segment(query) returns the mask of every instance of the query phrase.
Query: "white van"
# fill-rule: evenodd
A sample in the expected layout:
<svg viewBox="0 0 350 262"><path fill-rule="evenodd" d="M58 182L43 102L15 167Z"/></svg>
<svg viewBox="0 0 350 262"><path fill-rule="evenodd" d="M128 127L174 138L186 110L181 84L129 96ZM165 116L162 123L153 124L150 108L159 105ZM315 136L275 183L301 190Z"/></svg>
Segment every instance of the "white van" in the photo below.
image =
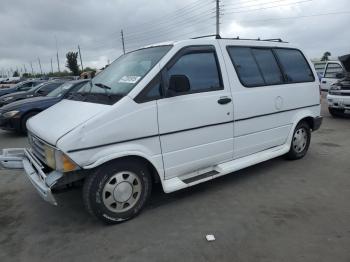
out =
<svg viewBox="0 0 350 262"><path fill-rule="evenodd" d="M57 204L53 190L78 180L84 180L83 198L87 211L109 224L133 218L144 207L151 192L152 184L160 181L164 192L168 193L195 185L284 154L290 159L302 158L308 149L312 132L321 126L319 86L315 71L311 63L300 50L283 41L261 40L223 39L217 36L165 43L145 47L126 54L115 61L77 93L30 119L27 125L30 149L4 149L0 158L0 163L7 168L23 168L29 179L42 197L51 204ZM12 115L8 112L0 113L4 115Z"/></svg>

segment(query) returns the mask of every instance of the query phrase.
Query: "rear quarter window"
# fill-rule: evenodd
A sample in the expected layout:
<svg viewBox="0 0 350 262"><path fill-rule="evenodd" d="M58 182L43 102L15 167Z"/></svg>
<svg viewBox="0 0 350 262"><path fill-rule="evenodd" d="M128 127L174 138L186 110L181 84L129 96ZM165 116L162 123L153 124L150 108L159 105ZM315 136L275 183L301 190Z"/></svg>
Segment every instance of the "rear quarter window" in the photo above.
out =
<svg viewBox="0 0 350 262"><path fill-rule="evenodd" d="M295 49L288 49L276 48L275 51L277 55L279 61L283 69L286 79L288 83L311 82L315 80L313 73L308 63L303 54L299 50Z"/></svg>

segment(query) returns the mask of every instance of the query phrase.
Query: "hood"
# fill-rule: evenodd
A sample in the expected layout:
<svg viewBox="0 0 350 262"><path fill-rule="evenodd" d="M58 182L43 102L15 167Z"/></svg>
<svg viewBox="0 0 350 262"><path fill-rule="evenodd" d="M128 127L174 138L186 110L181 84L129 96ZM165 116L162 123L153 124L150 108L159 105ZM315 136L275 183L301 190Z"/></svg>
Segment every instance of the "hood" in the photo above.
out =
<svg viewBox="0 0 350 262"><path fill-rule="evenodd" d="M53 145L56 145L57 141L63 136L85 122L89 119L103 111L111 106L102 104L83 102L79 101L67 100L62 100L62 101L42 112L29 119L27 123L27 127L30 132L47 142Z"/></svg>
<svg viewBox="0 0 350 262"><path fill-rule="evenodd" d="M342 64L344 68L347 72L348 73L350 73L350 54L342 56L341 57L340 55L339 60Z"/></svg>
<svg viewBox="0 0 350 262"><path fill-rule="evenodd" d="M28 93L24 91L19 91L21 92L12 92L8 94L4 95L0 97L0 100L3 100L4 98L11 97L26 97L24 96Z"/></svg>
<svg viewBox="0 0 350 262"><path fill-rule="evenodd" d="M32 97L34 98L30 98L24 99L10 103L1 107L1 110L6 111L14 110L20 108L24 106L28 106L30 104L38 104L38 103L42 104L45 102L53 101L56 100L60 100L55 97Z"/></svg>

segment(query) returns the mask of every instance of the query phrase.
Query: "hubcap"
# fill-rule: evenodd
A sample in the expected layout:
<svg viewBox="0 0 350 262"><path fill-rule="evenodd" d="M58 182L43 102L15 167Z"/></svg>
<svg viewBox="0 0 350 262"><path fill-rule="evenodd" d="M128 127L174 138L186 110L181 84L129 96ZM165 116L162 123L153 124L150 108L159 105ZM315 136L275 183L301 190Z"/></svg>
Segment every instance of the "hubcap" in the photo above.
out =
<svg viewBox="0 0 350 262"><path fill-rule="evenodd" d="M104 186L103 191L103 203L110 211L118 213L127 211L133 207L136 204L140 197L142 189L140 180L137 175L132 172L126 171L115 173Z"/></svg>
<svg viewBox="0 0 350 262"><path fill-rule="evenodd" d="M299 153L303 151L305 148L307 143L308 135L305 128L301 128L297 130L296 131L294 135L293 140L293 141L292 145L295 151L295 152Z"/></svg>

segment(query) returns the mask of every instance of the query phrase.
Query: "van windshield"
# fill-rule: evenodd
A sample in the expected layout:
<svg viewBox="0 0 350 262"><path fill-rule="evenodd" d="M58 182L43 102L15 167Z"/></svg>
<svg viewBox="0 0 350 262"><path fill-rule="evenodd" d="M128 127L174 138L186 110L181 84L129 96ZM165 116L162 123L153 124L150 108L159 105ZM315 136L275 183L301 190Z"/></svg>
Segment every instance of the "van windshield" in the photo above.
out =
<svg viewBox="0 0 350 262"><path fill-rule="evenodd" d="M132 90L138 83L160 60L172 47L168 45L166 46L160 46L141 49L126 54L117 59L89 82L84 85L71 99L98 103L113 104Z"/></svg>

